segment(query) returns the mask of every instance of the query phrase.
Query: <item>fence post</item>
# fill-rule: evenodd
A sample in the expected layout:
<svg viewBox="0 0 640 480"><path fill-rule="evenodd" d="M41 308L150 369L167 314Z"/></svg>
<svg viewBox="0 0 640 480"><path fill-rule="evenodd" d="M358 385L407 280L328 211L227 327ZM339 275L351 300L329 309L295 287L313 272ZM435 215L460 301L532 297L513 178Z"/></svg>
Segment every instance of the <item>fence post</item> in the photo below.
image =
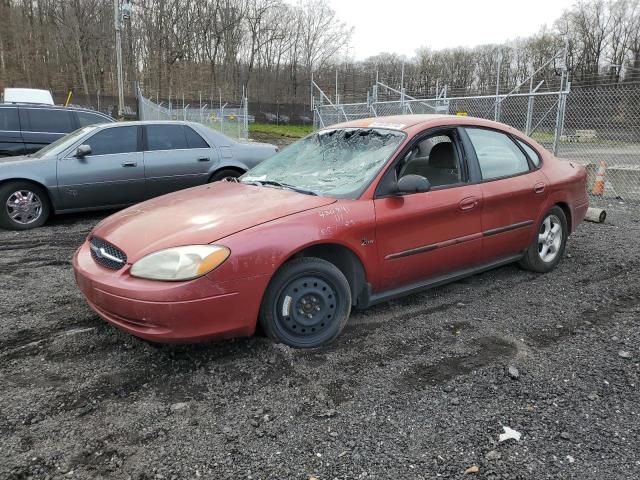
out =
<svg viewBox="0 0 640 480"><path fill-rule="evenodd" d="M502 61L502 51L499 51L498 55L497 72L496 85L495 108L494 115L494 119L497 123L500 119L500 97L499 97L501 65Z"/></svg>
<svg viewBox="0 0 640 480"><path fill-rule="evenodd" d="M527 115L526 120L525 133L526 135L530 135L531 131L531 126L533 117L534 103L534 96L530 95L528 99Z"/></svg>
<svg viewBox="0 0 640 480"><path fill-rule="evenodd" d="M561 92L558 107L558 112L556 126L555 137L554 135L553 154L558 155L561 140L563 135L565 118L566 108L567 99L570 93L570 82L566 82L566 88Z"/></svg>
<svg viewBox="0 0 640 480"><path fill-rule="evenodd" d="M564 124L564 117L563 104L566 100L565 91L565 84L567 73L567 65L568 39L565 43L565 47L562 67L561 82L558 96L557 109L556 122L553 146L553 154L557 156L560 141Z"/></svg>

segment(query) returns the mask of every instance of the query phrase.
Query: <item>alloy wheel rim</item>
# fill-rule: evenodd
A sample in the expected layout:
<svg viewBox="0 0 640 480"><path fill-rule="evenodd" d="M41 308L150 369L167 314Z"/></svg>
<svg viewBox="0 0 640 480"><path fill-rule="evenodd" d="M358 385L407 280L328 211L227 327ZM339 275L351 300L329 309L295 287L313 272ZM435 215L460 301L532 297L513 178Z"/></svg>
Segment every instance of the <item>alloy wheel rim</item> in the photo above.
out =
<svg viewBox="0 0 640 480"><path fill-rule="evenodd" d="M287 338L298 342L311 343L325 337L330 336L331 327L334 323L339 299L335 288L329 280L317 275L304 275L290 281L281 291L275 306L278 330Z"/></svg>
<svg viewBox="0 0 640 480"><path fill-rule="evenodd" d="M36 221L41 217L43 210L43 205L41 200L37 194L28 190L18 190L9 195L5 206L8 216L15 222L22 225L27 225Z"/></svg>
<svg viewBox="0 0 640 480"><path fill-rule="evenodd" d="M559 218L555 215L548 215L541 225L538 236L538 253L542 261L546 263L550 263L554 261L559 254L563 239L563 234L562 225Z"/></svg>

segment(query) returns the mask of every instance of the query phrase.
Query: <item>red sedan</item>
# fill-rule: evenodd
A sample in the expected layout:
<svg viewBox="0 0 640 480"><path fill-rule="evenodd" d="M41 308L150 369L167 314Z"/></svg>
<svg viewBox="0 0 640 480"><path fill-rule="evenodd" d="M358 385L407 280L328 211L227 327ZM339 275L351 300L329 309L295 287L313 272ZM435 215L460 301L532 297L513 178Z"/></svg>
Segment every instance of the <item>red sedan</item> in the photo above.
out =
<svg viewBox="0 0 640 480"><path fill-rule="evenodd" d="M301 140L249 171L237 182L222 182L180 191L128 208L99 223L72 259L77 282L92 309L111 324L134 335L156 342L192 342L253 334L258 322L271 339L296 347L317 347L338 337L353 307L362 308L513 262L536 272L549 272L561 261L567 238L582 220L588 207L585 168L569 161L560 161L533 140L507 125L467 117L423 115L365 119L325 128Z"/></svg>

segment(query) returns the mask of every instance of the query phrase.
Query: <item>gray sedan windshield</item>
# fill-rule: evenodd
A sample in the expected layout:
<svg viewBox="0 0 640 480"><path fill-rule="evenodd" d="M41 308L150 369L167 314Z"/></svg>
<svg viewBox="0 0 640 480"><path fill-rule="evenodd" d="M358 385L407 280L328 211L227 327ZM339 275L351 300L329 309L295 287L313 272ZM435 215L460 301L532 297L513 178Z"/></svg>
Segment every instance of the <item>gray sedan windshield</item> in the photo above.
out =
<svg viewBox="0 0 640 480"><path fill-rule="evenodd" d="M92 131L99 127L93 126L87 126L70 133L62 137L31 155L33 158L41 158L47 155L56 155L65 150L86 134Z"/></svg>
<svg viewBox="0 0 640 480"><path fill-rule="evenodd" d="M365 128L349 128L343 129L324 130L304 138L263 162L242 176L242 183L262 183L266 185L288 187L321 195L341 197L354 197L359 195L375 176L405 138L405 134L399 131Z"/></svg>

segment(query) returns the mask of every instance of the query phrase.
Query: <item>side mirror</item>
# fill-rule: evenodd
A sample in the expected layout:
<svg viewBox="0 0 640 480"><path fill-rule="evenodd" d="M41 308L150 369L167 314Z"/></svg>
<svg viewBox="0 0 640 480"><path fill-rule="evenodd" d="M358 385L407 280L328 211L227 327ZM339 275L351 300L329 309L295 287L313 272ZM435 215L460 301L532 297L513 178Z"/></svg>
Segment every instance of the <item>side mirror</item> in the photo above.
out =
<svg viewBox="0 0 640 480"><path fill-rule="evenodd" d="M428 179L422 176L413 174L409 174L402 177L398 180L397 185L397 193L401 194L420 193L426 192L431 189L431 185Z"/></svg>
<svg viewBox="0 0 640 480"><path fill-rule="evenodd" d="M92 150L90 145L83 144L78 147L76 151L75 156L77 158L83 158L86 156L91 154Z"/></svg>

